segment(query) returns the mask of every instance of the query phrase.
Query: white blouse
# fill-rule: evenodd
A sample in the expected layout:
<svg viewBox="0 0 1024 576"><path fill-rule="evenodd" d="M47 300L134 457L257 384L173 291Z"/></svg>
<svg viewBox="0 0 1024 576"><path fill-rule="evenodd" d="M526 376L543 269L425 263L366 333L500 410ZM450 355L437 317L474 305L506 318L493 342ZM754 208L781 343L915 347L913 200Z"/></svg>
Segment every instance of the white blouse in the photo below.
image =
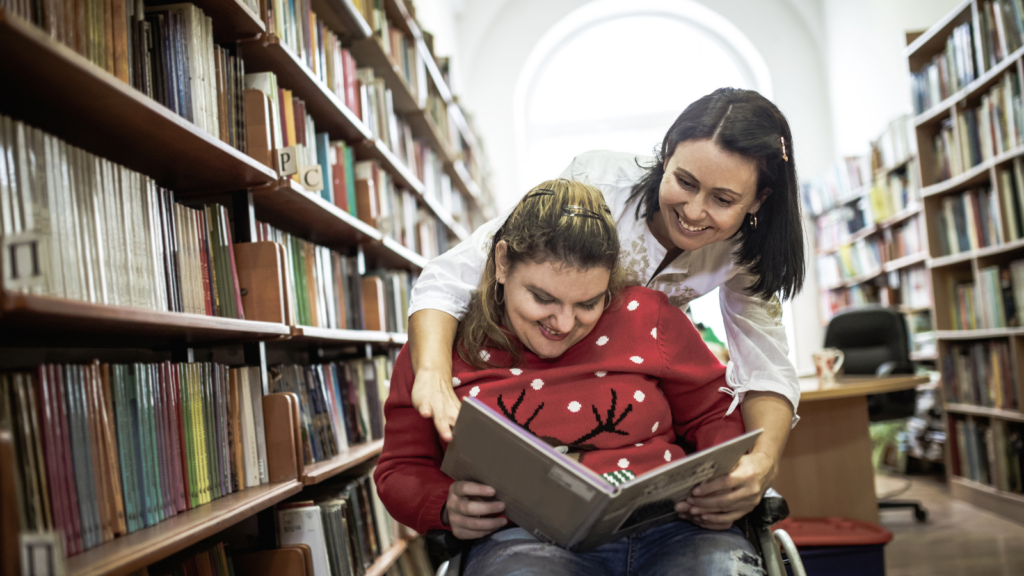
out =
<svg viewBox="0 0 1024 576"><path fill-rule="evenodd" d="M621 245L620 262L634 282L665 293L673 305L685 310L691 301L719 287L721 308L729 345L731 360L727 366L726 377L735 394L729 413L733 411L748 391L768 391L781 394L792 402L794 412L793 425L800 418L795 415L800 395L796 370L788 358L788 345L782 321L782 308L777 296L765 301L746 290L753 282L752 274L734 262L733 245L730 241L716 242L694 251L685 251L655 277L654 273L668 252L650 232L646 220L636 218L636 202L627 202L633 186L644 175L641 166L649 166L654 158L610 151L592 151L576 157L560 177L589 184L601 190L616 222ZM492 237L512 212L513 206L477 229L470 238L428 263L412 290L409 315L425 308L444 311L461 320L481 277Z"/></svg>

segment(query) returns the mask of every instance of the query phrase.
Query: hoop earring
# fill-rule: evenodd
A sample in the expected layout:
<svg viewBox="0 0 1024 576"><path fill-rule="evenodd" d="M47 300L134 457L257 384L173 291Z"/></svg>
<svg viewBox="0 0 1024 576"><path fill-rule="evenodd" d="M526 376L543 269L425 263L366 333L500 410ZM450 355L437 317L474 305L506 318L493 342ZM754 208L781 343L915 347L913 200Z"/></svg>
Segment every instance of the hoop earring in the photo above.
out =
<svg viewBox="0 0 1024 576"><path fill-rule="evenodd" d="M496 304L500 307L504 304L504 288L502 284L496 281L495 284L495 300ZM502 297L499 301L499 288Z"/></svg>
<svg viewBox="0 0 1024 576"><path fill-rule="evenodd" d="M607 310L610 306L611 301L612 297L610 289L609 288L606 292L606 297L605 301L604 310Z"/></svg>
<svg viewBox="0 0 1024 576"><path fill-rule="evenodd" d="M751 228L756 230L758 225L758 221L756 215L757 214L751 213L750 216L750 224Z"/></svg>

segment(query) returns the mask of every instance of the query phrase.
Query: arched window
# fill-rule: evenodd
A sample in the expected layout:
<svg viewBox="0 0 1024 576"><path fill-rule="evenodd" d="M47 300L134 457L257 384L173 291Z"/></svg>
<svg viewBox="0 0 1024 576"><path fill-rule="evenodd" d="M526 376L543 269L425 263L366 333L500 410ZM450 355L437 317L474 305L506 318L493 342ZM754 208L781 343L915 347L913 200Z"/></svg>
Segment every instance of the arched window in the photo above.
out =
<svg viewBox="0 0 1024 576"><path fill-rule="evenodd" d="M619 0L597 0L570 13L545 34L528 56L514 95L519 191L526 190L542 181L557 177L578 153L596 149L608 149L650 155L676 117L688 104L720 87L729 86L754 89L771 98L771 81L764 60L745 36L730 22L706 7L689 0L642 0L626 3ZM690 304L695 319L711 327L723 342L726 338L716 290ZM519 199L506 198L505 206Z"/></svg>

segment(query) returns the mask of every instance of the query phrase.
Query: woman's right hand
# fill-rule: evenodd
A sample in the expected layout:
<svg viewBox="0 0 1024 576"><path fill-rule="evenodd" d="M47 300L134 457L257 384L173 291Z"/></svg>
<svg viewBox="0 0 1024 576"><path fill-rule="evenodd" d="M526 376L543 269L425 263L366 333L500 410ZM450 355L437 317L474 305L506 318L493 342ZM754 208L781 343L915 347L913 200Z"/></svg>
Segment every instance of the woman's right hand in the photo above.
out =
<svg viewBox="0 0 1024 576"><path fill-rule="evenodd" d="M434 423L440 437L444 442L452 442L452 431L458 416L461 405L459 398L455 395L450 369L447 373L441 370L420 369L416 373L411 398L413 405L424 418L433 417Z"/></svg>
<svg viewBox="0 0 1024 576"><path fill-rule="evenodd" d="M442 515L442 522L450 527L454 535L461 540L470 540L484 537L507 524L507 519L502 517L485 517L503 512L505 508L504 503L493 499L496 493L493 487L466 481L457 481L450 485L448 497Z"/></svg>

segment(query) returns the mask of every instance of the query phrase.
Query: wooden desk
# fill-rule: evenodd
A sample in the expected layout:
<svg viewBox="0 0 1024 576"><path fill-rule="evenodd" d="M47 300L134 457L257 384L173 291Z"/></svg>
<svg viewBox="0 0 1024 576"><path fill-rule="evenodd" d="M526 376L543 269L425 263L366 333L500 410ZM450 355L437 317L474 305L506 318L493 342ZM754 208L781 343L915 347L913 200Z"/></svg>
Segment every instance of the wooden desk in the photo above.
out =
<svg viewBox="0 0 1024 576"><path fill-rule="evenodd" d="M816 517L839 516L877 523L879 519L872 464L867 399L867 395L911 389L929 380L922 376L898 376L885 378L863 377L843 377L834 386L822 388L815 377L801 378L801 400L798 409L801 420L790 434L774 487L787 499L792 517Z"/></svg>

